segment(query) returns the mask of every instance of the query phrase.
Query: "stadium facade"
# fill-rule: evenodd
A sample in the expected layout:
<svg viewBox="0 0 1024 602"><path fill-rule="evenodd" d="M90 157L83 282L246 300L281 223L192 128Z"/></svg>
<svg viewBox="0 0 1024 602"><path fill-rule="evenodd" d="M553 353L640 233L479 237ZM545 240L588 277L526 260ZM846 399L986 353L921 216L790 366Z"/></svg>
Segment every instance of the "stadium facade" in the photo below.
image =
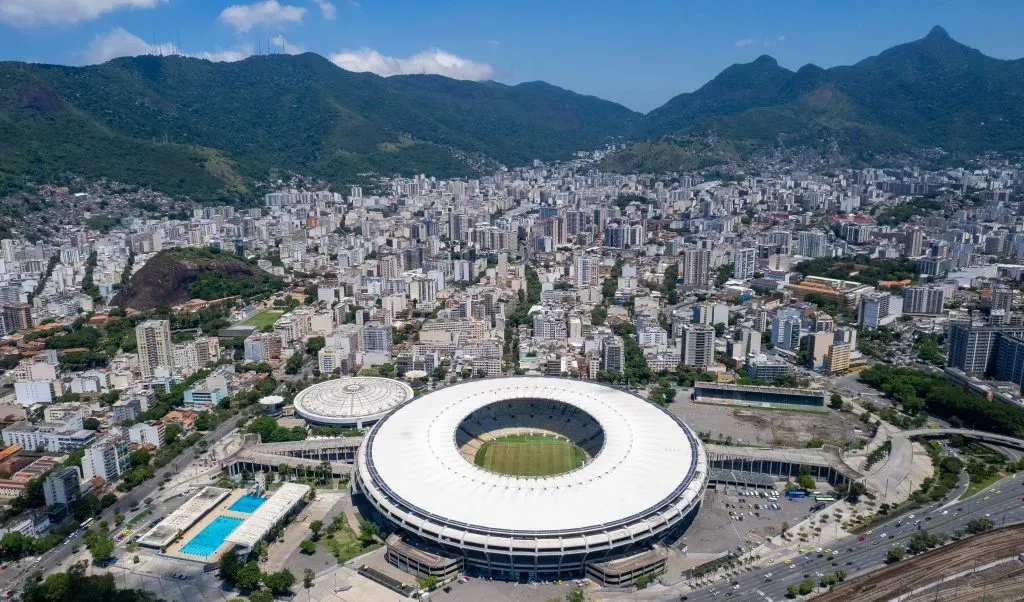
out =
<svg viewBox="0 0 1024 602"><path fill-rule="evenodd" d="M460 570L492 578L524 581L593 576L606 583L625 585L644 575L665 570L664 548L659 543L679 537L698 511L709 476L707 456L697 436L678 417L630 393L589 382L539 377L511 377L470 381L442 389L402 405L378 422L366 437L357 454L354 486L398 536L389 538L388 560L414 573L445 578ZM569 438L585 451L587 462L564 473L542 477L518 477L491 472L473 462L475 452L487 441L515 434L538 434ZM608 567L626 567L617 574Z"/></svg>

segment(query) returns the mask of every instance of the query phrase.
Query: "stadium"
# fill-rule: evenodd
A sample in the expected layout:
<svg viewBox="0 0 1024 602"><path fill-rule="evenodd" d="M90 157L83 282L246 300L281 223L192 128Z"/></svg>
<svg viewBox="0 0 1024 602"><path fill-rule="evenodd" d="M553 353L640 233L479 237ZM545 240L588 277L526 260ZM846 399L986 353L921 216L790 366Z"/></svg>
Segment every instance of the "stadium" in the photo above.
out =
<svg viewBox="0 0 1024 602"><path fill-rule="evenodd" d="M373 424L393 409L411 399L414 394L410 386L397 380L375 377L344 377L315 384L299 392L295 397L293 403L296 414L311 423L356 428L363 428Z"/></svg>
<svg viewBox="0 0 1024 602"><path fill-rule="evenodd" d="M679 418L630 393L589 382L555 378L511 377L471 381L445 388L404 404L379 421L369 433L357 453L354 486L395 534L388 538L388 561L416 575L447 578L460 571L498 579L526 581L592 576L603 582L624 585L647 573L664 571L665 553L660 543L680 536L698 510L709 477L706 453L696 436Z"/></svg>

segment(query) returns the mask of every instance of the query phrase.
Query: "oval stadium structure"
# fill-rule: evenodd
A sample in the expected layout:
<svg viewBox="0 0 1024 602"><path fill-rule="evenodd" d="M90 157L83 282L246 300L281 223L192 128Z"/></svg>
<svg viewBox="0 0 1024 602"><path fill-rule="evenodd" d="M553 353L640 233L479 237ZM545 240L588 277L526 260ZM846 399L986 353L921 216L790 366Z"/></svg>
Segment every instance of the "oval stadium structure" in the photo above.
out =
<svg viewBox="0 0 1024 602"><path fill-rule="evenodd" d="M680 536L697 512L708 480L708 460L699 439L679 418L633 394L590 382L542 377L512 377L472 381L448 387L403 404L377 423L364 440L357 455L355 487L396 533L389 538L389 560L415 573L446 576L447 566L498 579L528 580L583 576L595 565L650 552L653 544Z"/></svg>
<svg viewBox="0 0 1024 602"><path fill-rule="evenodd" d="M411 399L414 394L410 386L400 381L377 377L345 377L315 384L301 391L295 396L293 404L296 414L311 423L361 428L374 424L392 410Z"/></svg>

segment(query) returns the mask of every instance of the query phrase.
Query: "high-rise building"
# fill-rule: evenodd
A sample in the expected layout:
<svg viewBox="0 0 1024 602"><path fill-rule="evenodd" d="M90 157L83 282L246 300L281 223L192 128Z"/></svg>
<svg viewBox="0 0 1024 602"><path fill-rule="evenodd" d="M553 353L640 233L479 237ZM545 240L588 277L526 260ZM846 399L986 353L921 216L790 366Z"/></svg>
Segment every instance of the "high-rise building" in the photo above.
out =
<svg viewBox="0 0 1024 602"><path fill-rule="evenodd" d="M575 260L576 280L576 286L581 289L598 285L599 281L600 258L581 254L576 256Z"/></svg>
<svg viewBox="0 0 1024 602"><path fill-rule="evenodd" d="M733 278L740 280L747 280L753 278L756 268L756 250L751 248L746 248L735 251L733 255Z"/></svg>
<svg viewBox="0 0 1024 602"><path fill-rule="evenodd" d="M25 303L12 303L3 306L3 319L5 327L6 333L27 330L33 327L33 323L31 313L31 306Z"/></svg>
<svg viewBox="0 0 1024 602"><path fill-rule="evenodd" d="M829 347L829 351L824 360L824 370L830 374L836 374L848 370L851 364L852 345L849 343L835 343Z"/></svg>
<svg viewBox="0 0 1024 602"><path fill-rule="evenodd" d="M800 339L802 335L802 317L798 310L790 308L784 308L777 311L775 316L772 321L771 332L771 340L773 345L777 348L790 351L798 349Z"/></svg>
<svg viewBox="0 0 1024 602"><path fill-rule="evenodd" d="M961 323L950 324L949 335L949 354L947 360L947 365L969 374L990 375L994 373L996 368L996 356L1000 337L1024 337L1024 328L1020 327L987 326L979 327Z"/></svg>
<svg viewBox="0 0 1024 602"><path fill-rule="evenodd" d="M680 349L681 363L692 366L709 367L714 363L714 350L715 330L710 326L703 324L690 324L683 326L680 338Z"/></svg>
<svg viewBox="0 0 1024 602"><path fill-rule="evenodd" d="M604 370L622 373L625 367L624 352L624 345L619 337L609 336L604 339L601 350L602 354L601 363Z"/></svg>
<svg viewBox="0 0 1024 602"><path fill-rule="evenodd" d="M711 250L690 247L683 250L683 260L680 265L684 285L702 287L708 284L710 272Z"/></svg>
<svg viewBox="0 0 1024 602"><path fill-rule="evenodd" d="M1000 336L997 343L995 378L1002 381L1008 381L1024 387L1024 339L1013 336Z"/></svg>
<svg viewBox="0 0 1024 602"><path fill-rule="evenodd" d="M906 255L909 257L919 257L922 255L923 245L923 232L918 229L914 229L906 235Z"/></svg>
<svg viewBox="0 0 1024 602"><path fill-rule="evenodd" d="M108 483L112 483L118 480L123 472L127 469L129 464L128 455L128 439L123 437L109 437L105 440L97 443L85 449L85 453L82 460L82 469L84 480L90 480L98 476Z"/></svg>
<svg viewBox="0 0 1024 602"><path fill-rule="evenodd" d="M858 324L861 329L876 329L882 325L884 318L889 317L891 296L888 292L867 293L860 297L860 303L858 313Z"/></svg>
<svg viewBox="0 0 1024 602"><path fill-rule="evenodd" d="M152 378L157 371L161 368L169 372L173 366L173 347L170 329L170 322L166 320L147 320L136 327L137 350L139 359L141 373L143 378Z"/></svg>
<svg viewBox="0 0 1024 602"><path fill-rule="evenodd" d="M903 299L903 313L910 314L936 315L942 314L945 301L946 289L936 286L909 286L904 288Z"/></svg>
<svg viewBox="0 0 1024 602"><path fill-rule="evenodd" d="M798 249L797 254L805 257L816 258L825 257L828 253L828 245L826 233L816 231L798 232Z"/></svg>
<svg viewBox="0 0 1024 602"><path fill-rule="evenodd" d="M369 322L364 324L362 329L363 351L367 353L390 353L392 349L392 331L390 326L377 322Z"/></svg>
<svg viewBox="0 0 1024 602"><path fill-rule="evenodd" d="M53 506L57 504L70 505L78 499L81 493L79 472L77 467L66 467L52 471L43 484L44 497L47 506Z"/></svg>

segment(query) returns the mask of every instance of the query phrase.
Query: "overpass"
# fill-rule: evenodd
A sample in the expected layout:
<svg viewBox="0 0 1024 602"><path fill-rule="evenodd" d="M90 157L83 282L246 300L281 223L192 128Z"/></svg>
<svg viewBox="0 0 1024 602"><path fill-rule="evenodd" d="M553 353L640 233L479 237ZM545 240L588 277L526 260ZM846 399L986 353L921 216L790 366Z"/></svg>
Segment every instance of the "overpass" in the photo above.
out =
<svg viewBox="0 0 1024 602"><path fill-rule="evenodd" d="M954 435L959 435L966 438L1020 450L1024 450L1024 440L1009 436L978 430L950 428L941 428L937 429L919 429L903 431L897 435L911 439L919 438L930 439L938 439L947 438Z"/></svg>

